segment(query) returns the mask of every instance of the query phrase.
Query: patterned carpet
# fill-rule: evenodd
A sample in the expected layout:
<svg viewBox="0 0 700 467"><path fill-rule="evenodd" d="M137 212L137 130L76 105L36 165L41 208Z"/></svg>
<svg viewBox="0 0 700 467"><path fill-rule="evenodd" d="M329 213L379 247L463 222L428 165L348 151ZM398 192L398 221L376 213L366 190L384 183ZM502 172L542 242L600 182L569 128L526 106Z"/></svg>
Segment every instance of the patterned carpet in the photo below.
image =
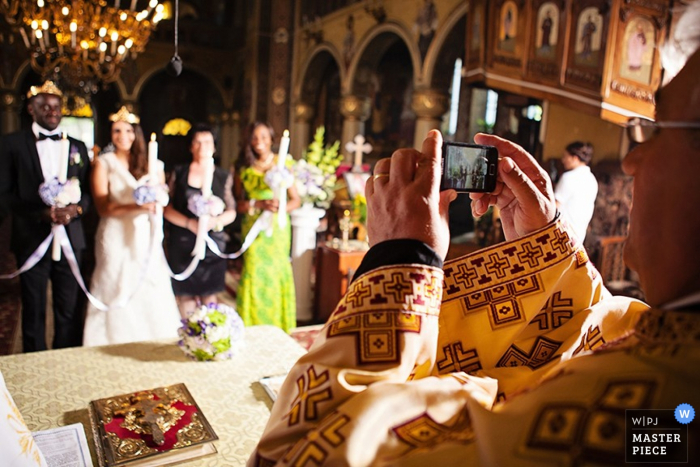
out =
<svg viewBox="0 0 700 467"><path fill-rule="evenodd" d="M0 280L0 355L10 355L15 347L15 343L18 336L20 313L20 291L19 278L9 280ZM0 221L0 274L5 274L13 272L16 268L14 257L9 251L9 243L11 224L10 218Z"/></svg>

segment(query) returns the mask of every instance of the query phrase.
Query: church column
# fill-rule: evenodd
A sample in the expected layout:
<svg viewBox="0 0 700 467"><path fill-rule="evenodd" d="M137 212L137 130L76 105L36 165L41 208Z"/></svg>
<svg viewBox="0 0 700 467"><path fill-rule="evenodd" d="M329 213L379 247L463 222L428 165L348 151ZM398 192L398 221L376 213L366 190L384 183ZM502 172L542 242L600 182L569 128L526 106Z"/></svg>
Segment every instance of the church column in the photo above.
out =
<svg viewBox="0 0 700 467"><path fill-rule="evenodd" d="M371 110L371 100L367 97L362 97L349 95L341 98L340 107L340 111L344 118L342 133L341 150L345 156L345 162L352 164L353 160L353 154L349 153L345 148L346 143L352 141L357 134L365 135L365 121L369 118Z"/></svg>
<svg viewBox="0 0 700 467"><path fill-rule="evenodd" d="M231 114L230 124L231 128L231 148L230 159L232 166L240 155L241 149L242 140L241 119L239 111L232 111Z"/></svg>
<svg viewBox="0 0 700 467"><path fill-rule="evenodd" d="M9 91L3 91L0 97L0 134L8 134L20 130L20 116L19 118L21 101L16 93Z"/></svg>
<svg viewBox="0 0 700 467"><path fill-rule="evenodd" d="M300 159L303 155L310 142L311 135L310 124L314 114L314 110L312 106L308 104L300 102L294 106L294 121L292 131L292 135L290 153L296 159Z"/></svg>
<svg viewBox="0 0 700 467"><path fill-rule="evenodd" d="M220 160L220 167L226 170L229 170L236 156L235 151L232 145L232 111L226 110L220 115L220 131L218 149Z"/></svg>
<svg viewBox="0 0 700 467"><path fill-rule="evenodd" d="M414 147L420 149L428 131L432 129L439 129L441 125L443 116L448 109L449 103L447 94L434 89L414 90L411 106L417 117L414 136Z"/></svg>

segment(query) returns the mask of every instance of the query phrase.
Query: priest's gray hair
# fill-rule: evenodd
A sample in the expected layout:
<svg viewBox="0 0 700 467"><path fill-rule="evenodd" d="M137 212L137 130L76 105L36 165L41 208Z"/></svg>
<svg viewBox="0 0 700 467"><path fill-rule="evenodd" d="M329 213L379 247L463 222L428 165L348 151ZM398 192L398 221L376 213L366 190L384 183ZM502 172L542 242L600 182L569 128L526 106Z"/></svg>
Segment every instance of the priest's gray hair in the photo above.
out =
<svg viewBox="0 0 700 467"><path fill-rule="evenodd" d="M662 65L664 69L664 84L668 83L685 65L686 61L692 56L694 52L700 48L700 0L694 0L685 7L681 7L682 15L678 21L672 35L664 46L660 49Z"/></svg>

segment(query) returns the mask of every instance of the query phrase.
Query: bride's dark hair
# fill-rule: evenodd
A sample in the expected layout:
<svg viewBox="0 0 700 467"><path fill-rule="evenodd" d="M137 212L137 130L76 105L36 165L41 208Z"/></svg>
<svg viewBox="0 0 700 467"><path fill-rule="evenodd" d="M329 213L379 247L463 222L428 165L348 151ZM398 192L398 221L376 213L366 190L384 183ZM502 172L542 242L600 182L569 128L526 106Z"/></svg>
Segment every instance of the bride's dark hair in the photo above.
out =
<svg viewBox="0 0 700 467"><path fill-rule="evenodd" d="M137 124L132 124L135 135L135 139L130 150L129 165L129 171L137 180L148 172L148 160L145 139L141 126Z"/></svg>

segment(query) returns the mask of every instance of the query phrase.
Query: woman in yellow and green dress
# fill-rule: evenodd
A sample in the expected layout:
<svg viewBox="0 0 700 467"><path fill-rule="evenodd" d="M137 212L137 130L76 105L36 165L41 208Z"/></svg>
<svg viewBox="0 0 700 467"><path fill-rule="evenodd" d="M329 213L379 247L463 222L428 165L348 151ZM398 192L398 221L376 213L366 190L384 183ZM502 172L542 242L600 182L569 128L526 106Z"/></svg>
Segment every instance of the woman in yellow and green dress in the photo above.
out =
<svg viewBox="0 0 700 467"><path fill-rule="evenodd" d="M248 129L246 146L234 180L234 192L237 202L238 212L244 215L242 222L242 235L244 239L258 218L265 210L274 213L272 233L269 237L265 231L261 232L243 255L243 267L237 294L237 302L238 312L246 325L268 324L278 326L287 332L296 326L296 310L294 284L290 260L291 228L288 213L300 206L301 200L294 186L288 187L287 194L286 212L278 213L280 200L274 199L273 189L265 182L265 175L269 170L277 165L277 157L272 151L273 129L265 123L255 121ZM278 215L287 215L287 221L284 227L279 226Z"/></svg>

